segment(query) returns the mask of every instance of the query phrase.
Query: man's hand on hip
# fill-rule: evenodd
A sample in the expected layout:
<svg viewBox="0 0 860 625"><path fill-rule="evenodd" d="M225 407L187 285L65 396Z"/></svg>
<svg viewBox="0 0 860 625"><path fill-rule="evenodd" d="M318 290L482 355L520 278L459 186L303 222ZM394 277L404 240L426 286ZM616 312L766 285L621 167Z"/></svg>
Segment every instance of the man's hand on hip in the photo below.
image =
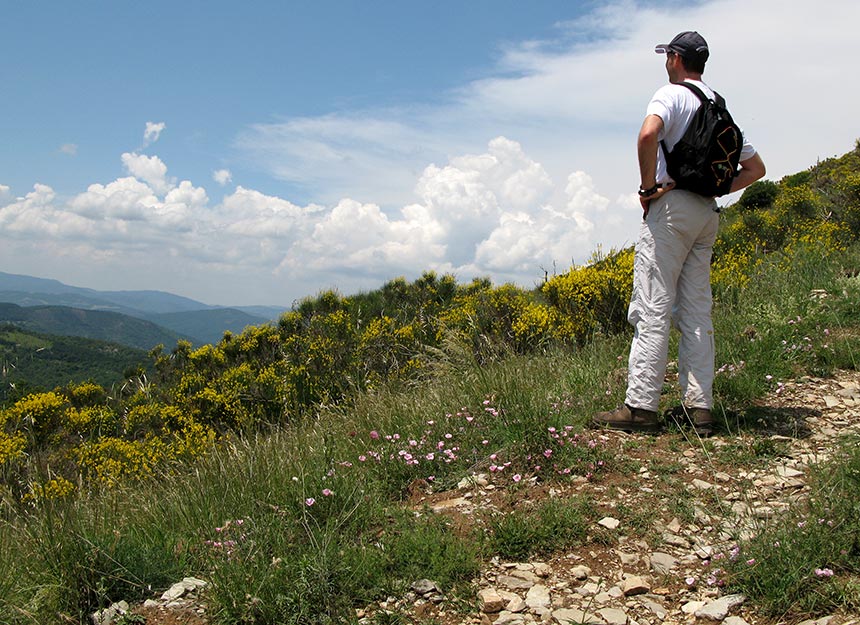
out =
<svg viewBox="0 0 860 625"><path fill-rule="evenodd" d="M647 217L650 205L651 202L660 198L666 193L674 188L676 183L672 182L661 185L657 185L653 190L649 189L647 194L643 195L641 189L639 195L640 204L643 209L643 220Z"/></svg>

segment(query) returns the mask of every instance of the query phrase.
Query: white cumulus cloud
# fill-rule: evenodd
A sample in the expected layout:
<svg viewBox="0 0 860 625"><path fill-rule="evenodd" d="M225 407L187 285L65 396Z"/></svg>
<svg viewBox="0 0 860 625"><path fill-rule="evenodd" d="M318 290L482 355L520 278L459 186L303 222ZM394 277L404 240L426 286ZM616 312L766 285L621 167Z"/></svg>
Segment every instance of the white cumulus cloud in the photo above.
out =
<svg viewBox="0 0 860 625"><path fill-rule="evenodd" d="M531 284L551 262L566 262L573 248L586 246L594 221L609 205L586 174L572 173L562 190L518 142L500 136L490 141L483 152L451 157L446 163L428 165L414 183L416 201L386 212L380 205L346 197L330 205L302 205L240 186L213 206L205 189L185 180L177 184L167 179L167 165L158 157L125 152L121 158L130 175L105 183L96 183L70 199L59 198L49 186L38 185L25 197L0 208L0 227L15 240L39 238L42 252L59 255L78 266L101 270L92 263L110 258L114 271L156 272L170 291L170 281L188 280L190 276L216 281L218 288L246 289L265 280L289 284L281 297L287 300L313 293L327 285L347 291L375 287L399 274L413 279L426 270L452 271L465 280L480 275ZM13 245L3 249L0 259L22 249Z"/></svg>
<svg viewBox="0 0 860 625"><path fill-rule="evenodd" d="M566 189L556 194L554 184L542 166L527 155L519 143L500 136L488 143L486 152L455 157L446 164L427 166L415 186L419 201L388 215L377 205L346 199L319 215L311 230L291 246L279 268L294 276L310 270L346 277L358 272L381 281L396 275L414 276L427 269L454 272L467 278L484 275L530 283L540 275L541 267L568 262L573 253L588 246L593 228L591 216L603 213L610 202L596 192L588 175L573 174ZM568 199L561 206L552 205L553 195Z"/></svg>
<svg viewBox="0 0 860 625"><path fill-rule="evenodd" d="M145 182L157 193L162 195L168 192L174 185L167 177L167 166L156 156L148 156L136 153L123 153L121 159L127 171L133 176Z"/></svg>
<svg viewBox="0 0 860 625"><path fill-rule="evenodd" d="M229 184L232 180L232 173L227 169L220 169L213 172L213 180L217 183L222 186Z"/></svg>
<svg viewBox="0 0 860 625"><path fill-rule="evenodd" d="M158 122L158 123L147 121L146 124L144 134L144 146L148 146L158 141L162 132L163 132L167 125L163 122Z"/></svg>
<svg viewBox="0 0 860 625"><path fill-rule="evenodd" d="M76 214L90 219L102 221L107 220L144 221L159 201L151 186L133 177L125 177L104 185L96 183L89 186L87 191L76 196L68 203L68 208Z"/></svg>

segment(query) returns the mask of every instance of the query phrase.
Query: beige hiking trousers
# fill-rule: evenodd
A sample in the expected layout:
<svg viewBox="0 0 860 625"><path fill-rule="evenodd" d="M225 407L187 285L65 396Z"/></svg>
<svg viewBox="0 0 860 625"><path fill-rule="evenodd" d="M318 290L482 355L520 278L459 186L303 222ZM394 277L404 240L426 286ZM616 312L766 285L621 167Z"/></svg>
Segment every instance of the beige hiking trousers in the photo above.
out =
<svg viewBox="0 0 860 625"><path fill-rule="evenodd" d="M635 330L628 361L628 385L625 402L630 406L654 411L658 409L667 363L670 325L673 320L680 333L678 360L679 378L684 403L689 407L711 408L713 404L714 352L713 327L711 319L712 297L710 281L710 262L718 225L715 200L686 191L672 190L650 205L647 217L642 224L635 250L633 290L627 318Z"/></svg>

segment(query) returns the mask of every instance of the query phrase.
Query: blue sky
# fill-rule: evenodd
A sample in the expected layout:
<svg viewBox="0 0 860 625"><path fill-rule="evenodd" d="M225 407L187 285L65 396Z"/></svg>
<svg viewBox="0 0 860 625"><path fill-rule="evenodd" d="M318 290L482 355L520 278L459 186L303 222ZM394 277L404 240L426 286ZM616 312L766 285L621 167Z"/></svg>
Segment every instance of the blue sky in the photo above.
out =
<svg viewBox="0 0 860 625"><path fill-rule="evenodd" d="M453 273L464 282L478 275L531 287L548 271L585 262L595 249L632 245L637 229L635 138L649 97L667 78L653 47L682 30L699 29L713 50L704 79L721 93L767 163L771 180L851 149L860 132L854 75L860 6L852 0L829 0L826 11L809 4L762 1L644 2L481 1L463 2L153 2L0 3L5 28L0 43L0 130L0 270L44 277L98 289L161 289L215 304L285 304L328 288L347 293L375 288L398 275L413 279L426 269Z"/></svg>

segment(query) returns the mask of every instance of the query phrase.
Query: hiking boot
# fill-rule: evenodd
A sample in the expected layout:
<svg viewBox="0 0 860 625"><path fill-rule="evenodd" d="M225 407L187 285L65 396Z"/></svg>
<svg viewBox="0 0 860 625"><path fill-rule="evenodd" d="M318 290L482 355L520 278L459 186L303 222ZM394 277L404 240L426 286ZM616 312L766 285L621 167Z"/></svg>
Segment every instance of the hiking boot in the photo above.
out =
<svg viewBox="0 0 860 625"><path fill-rule="evenodd" d="M683 409L686 420L693 428L696 434L703 438L710 436L713 432L714 426L713 418L710 409L704 408L692 408L684 407Z"/></svg>
<svg viewBox="0 0 860 625"><path fill-rule="evenodd" d="M592 418L591 425L596 428L600 428L630 432L657 432L660 428L657 418L657 412L638 408L634 408L625 404L612 411L599 412Z"/></svg>

